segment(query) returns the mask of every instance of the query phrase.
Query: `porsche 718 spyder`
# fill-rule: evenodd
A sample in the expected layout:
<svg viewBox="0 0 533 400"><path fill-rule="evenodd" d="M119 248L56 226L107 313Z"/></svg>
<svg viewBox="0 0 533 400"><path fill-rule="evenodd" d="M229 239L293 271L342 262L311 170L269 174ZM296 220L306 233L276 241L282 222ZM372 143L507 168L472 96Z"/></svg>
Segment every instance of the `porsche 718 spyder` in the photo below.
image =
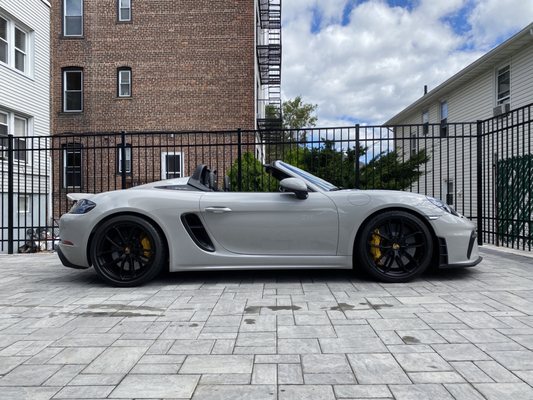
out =
<svg viewBox="0 0 533 400"><path fill-rule="evenodd" d="M401 191L367 190L342 190L318 177L282 161L276 161L266 167L271 176L279 182L280 191L272 193L217 191L213 172L201 164L191 177L159 181L127 189L96 194L70 194L69 198L76 201L69 212L60 218L60 241L57 250L61 262L67 267L86 268L93 266L101 279L114 286L135 286L153 279L165 268L174 271L225 269L322 268L362 269L381 282L404 282L415 278L431 266L443 268L474 266L480 262L475 224L441 201L424 195Z"/></svg>

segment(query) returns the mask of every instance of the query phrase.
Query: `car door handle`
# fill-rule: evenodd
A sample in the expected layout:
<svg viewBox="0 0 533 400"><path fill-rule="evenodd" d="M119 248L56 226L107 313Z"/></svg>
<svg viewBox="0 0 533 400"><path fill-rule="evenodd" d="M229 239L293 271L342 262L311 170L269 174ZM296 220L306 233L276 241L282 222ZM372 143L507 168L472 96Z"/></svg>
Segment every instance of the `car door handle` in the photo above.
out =
<svg viewBox="0 0 533 400"><path fill-rule="evenodd" d="M206 212L215 213L225 213L233 211L230 208L226 207L206 207L205 210Z"/></svg>

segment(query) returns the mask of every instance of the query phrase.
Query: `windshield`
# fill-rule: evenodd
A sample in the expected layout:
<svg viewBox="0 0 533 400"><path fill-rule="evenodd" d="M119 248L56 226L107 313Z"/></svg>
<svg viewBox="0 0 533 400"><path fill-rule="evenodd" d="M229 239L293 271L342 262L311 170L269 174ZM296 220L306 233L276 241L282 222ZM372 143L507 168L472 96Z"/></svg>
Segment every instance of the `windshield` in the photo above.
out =
<svg viewBox="0 0 533 400"><path fill-rule="evenodd" d="M339 188L332 184L303 170L299 168L293 166L282 161L279 161L279 165L283 166L283 167L299 176L320 188L325 191L330 191L339 190Z"/></svg>

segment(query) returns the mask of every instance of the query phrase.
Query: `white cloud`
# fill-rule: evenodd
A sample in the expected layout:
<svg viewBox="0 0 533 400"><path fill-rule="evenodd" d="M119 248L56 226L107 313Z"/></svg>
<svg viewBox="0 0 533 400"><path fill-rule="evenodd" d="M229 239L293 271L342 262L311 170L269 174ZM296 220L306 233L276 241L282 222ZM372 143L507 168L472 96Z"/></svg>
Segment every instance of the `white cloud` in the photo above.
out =
<svg viewBox="0 0 533 400"><path fill-rule="evenodd" d="M382 123L422 95L425 84L433 88L480 56L482 52L468 46L471 34L467 33L460 37L445 20L467 9L473 10L470 21L477 30L484 26L484 15L489 15L481 5L494 0L481 0L473 6L465 0L421 0L411 9L389 6L385 1L369 0L356 5L350 13L349 23L345 27L341 24L343 8L348 0L283 0L283 51L282 86L284 99L291 98L301 94L305 102L318 104L319 125L349 125L359 121ZM311 32L314 12L322 16L321 30L315 34Z"/></svg>
<svg viewBox="0 0 533 400"><path fill-rule="evenodd" d="M533 21L533 1L529 0L476 0L476 4L468 20L472 27L472 40L478 46L484 48L490 47L496 40L507 37L511 34L524 27Z"/></svg>

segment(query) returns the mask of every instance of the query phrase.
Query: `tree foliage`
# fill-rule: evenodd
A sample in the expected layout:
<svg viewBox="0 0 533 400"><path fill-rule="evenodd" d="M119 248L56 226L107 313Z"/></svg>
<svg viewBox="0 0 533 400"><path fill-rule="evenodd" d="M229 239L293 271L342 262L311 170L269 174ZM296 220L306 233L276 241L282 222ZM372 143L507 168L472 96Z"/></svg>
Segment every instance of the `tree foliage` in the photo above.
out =
<svg viewBox="0 0 533 400"><path fill-rule="evenodd" d="M317 118L314 114L318 106L319 105L304 103L301 96L298 96L293 99L283 102L282 109L282 118L283 120L282 125L284 129L295 129L297 130L316 126Z"/></svg>

